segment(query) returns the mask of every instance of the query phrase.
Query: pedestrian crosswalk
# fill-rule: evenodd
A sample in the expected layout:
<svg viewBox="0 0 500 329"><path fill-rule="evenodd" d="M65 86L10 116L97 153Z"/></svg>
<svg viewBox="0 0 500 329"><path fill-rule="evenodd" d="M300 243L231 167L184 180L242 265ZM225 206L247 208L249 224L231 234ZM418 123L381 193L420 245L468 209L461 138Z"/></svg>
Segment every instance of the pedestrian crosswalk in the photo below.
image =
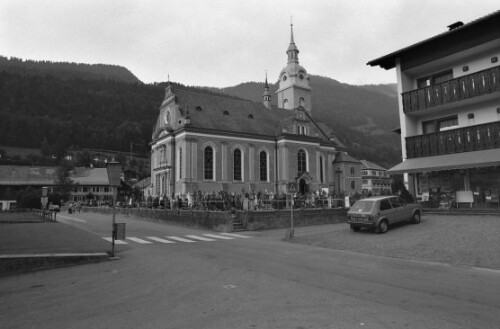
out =
<svg viewBox="0 0 500 329"><path fill-rule="evenodd" d="M252 238L249 236L240 234L230 233L221 233L217 234L207 234L195 235L173 236L168 236L160 237L154 236L140 237L128 237L124 240L115 240L115 244L119 245L128 244L132 242L139 244L151 244L155 243L168 244L172 244L181 242L185 243L208 242L231 240L240 238L243 239ZM103 237L103 239L109 242L113 242L111 237Z"/></svg>

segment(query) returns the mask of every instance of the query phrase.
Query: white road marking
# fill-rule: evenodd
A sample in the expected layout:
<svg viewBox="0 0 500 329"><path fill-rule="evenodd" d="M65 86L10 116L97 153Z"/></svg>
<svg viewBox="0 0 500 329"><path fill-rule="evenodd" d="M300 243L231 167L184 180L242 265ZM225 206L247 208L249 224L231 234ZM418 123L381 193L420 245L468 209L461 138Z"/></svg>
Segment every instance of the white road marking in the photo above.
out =
<svg viewBox="0 0 500 329"><path fill-rule="evenodd" d="M148 236L150 237L145 237L151 240L163 243L176 243L173 241L171 241L164 239L152 236Z"/></svg>
<svg viewBox="0 0 500 329"><path fill-rule="evenodd" d="M127 242L120 240L115 240L115 244L128 244ZM103 237L103 239L109 242L112 242L112 238L110 237Z"/></svg>
<svg viewBox="0 0 500 329"><path fill-rule="evenodd" d="M190 240L183 238L175 236L167 236L168 239L174 240L182 242L193 243L198 241L196 241Z"/></svg>
<svg viewBox="0 0 500 329"><path fill-rule="evenodd" d="M238 234L230 233L221 233L221 235L225 235L233 237L242 238L250 238L252 237Z"/></svg>
<svg viewBox="0 0 500 329"><path fill-rule="evenodd" d="M191 239L194 239L202 241L216 241L216 240L203 237L194 235L187 235L185 236Z"/></svg>
<svg viewBox="0 0 500 329"><path fill-rule="evenodd" d="M64 216L66 215L61 215L57 214L56 217L56 219L62 218L68 220L79 222L86 222L86 220L76 218L72 217Z"/></svg>
<svg viewBox="0 0 500 329"><path fill-rule="evenodd" d="M152 242L144 240L139 238L133 237L128 237L125 239L129 240L142 244L151 244Z"/></svg>
<svg viewBox="0 0 500 329"><path fill-rule="evenodd" d="M213 234L202 234L205 236L214 238L219 239L224 239L228 240L230 239L234 239L234 237L225 236Z"/></svg>
<svg viewBox="0 0 500 329"><path fill-rule="evenodd" d="M147 239L157 242L166 244L180 242L192 243L202 241L206 241L208 242L213 241L217 241L217 239L228 240L236 238L250 238L252 237L243 235L230 233L222 233L218 234L203 234L203 236L193 235L185 235L186 238L182 237L174 236L166 236L167 240L159 237L151 236L144 237ZM152 244L153 242L145 240L140 238L134 237L128 237L125 239L141 244ZM129 244L128 242L121 240L115 240L115 244ZM113 242L111 237L103 237L103 239L109 242ZM169 241L173 239L175 241Z"/></svg>

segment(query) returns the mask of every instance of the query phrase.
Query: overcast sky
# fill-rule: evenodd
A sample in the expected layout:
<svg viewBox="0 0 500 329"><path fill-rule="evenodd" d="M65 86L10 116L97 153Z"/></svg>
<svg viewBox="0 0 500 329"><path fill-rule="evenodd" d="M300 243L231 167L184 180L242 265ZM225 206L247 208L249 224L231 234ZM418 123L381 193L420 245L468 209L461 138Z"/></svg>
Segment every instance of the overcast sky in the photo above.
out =
<svg viewBox="0 0 500 329"><path fill-rule="evenodd" d="M267 69L269 81L276 81L279 73L286 64L286 52L290 39L290 17L293 17L295 43L300 50L299 61L310 74L326 76L348 84L396 83L395 69L389 71L365 65L369 61L447 30L447 25L459 21L466 23L500 9L500 0L318 0L310 1L288 0L99 0L0 0L0 55L26 59L89 63L115 64L126 67L142 81L148 83L170 80L188 85L226 87L249 81L263 81Z"/></svg>

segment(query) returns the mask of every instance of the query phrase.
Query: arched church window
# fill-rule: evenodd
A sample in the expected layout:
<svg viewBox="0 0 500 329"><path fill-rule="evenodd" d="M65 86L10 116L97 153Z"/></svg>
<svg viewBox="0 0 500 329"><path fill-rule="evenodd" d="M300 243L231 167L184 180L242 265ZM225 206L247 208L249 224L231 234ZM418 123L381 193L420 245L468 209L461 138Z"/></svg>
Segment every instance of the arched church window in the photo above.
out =
<svg viewBox="0 0 500 329"><path fill-rule="evenodd" d="M229 112L228 111L224 111L223 114L225 116L229 116Z"/></svg>
<svg viewBox="0 0 500 329"><path fill-rule="evenodd" d="M242 181L242 157L241 150L239 149L235 149L233 153L233 162L234 166L233 169L234 181Z"/></svg>
<svg viewBox="0 0 500 329"><path fill-rule="evenodd" d="M213 174L214 170L213 165L214 165L214 161L213 156L214 158L214 153L212 147L209 146L205 148L204 153L204 179L207 180L213 180L214 176Z"/></svg>
<svg viewBox="0 0 500 329"><path fill-rule="evenodd" d="M180 179L184 178L182 176L182 148L179 148L179 158L178 162L179 161L178 166L179 170L178 168L178 175L179 179Z"/></svg>
<svg viewBox="0 0 500 329"><path fill-rule="evenodd" d="M248 119L254 119L254 116L251 114L249 114L248 117Z"/></svg>
<svg viewBox="0 0 500 329"><path fill-rule="evenodd" d="M302 96L299 101L300 106L304 107L305 105L305 100Z"/></svg>
<svg viewBox="0 0 500 329"><path fill-rule="evenodd" d="M300 174L306 171L307 170L306 165L306 154L304 150L300 149L297 154L298 173Z"/></svg>
<svg viewBox="0 0 500 329"><path fill-rule="evenodd" d="M351 181L351 189L355 189L355 181Z"/></svg>
<svg viewBox="0 0 500 329"><path fill-rule="evenodd" d="M355 173L355 168L353 167L351 167L350 170L351 175L354 175Z"/></svg>
<svg viewBox="0 0 500 329"><path fill-rule="evenodd" d="M288 99L284 99L283 102L283 108L287 109L288 107Z"/></svg>
<svg viewBox="0 0 500 329"><path fill-rule="evenodd" d="M324 182L323 171L323 158L321 155L319 159L320 169L320 183L323 183Z"/></svg>
<svg viewBox="0 0 500 329"><path fill-rule="evenodd" d="M266 181L268 180L267 173L267 154L265 151L261 151L259 155L259 161L260 177L260 181Z"/></svg>

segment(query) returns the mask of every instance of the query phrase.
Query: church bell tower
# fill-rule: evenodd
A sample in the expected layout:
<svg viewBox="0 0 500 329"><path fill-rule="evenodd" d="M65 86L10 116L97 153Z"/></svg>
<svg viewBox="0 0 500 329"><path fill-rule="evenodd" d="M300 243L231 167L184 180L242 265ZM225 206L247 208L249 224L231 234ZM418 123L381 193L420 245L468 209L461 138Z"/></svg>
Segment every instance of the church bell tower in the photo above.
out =
<svg viewBox="0 0 500 329"><path fill-rule="evenodd" d="M310 78L307 72L299 63L298 55L299 51L294 41L293 28L293 24L291 24L291 34L290 43L286 52L288 57L287 61L287 65L281 72L279 76L279 88L276 92L278 99L278 107L292 110L301 107L310 113L311 109L311 89L309 84Z"/></svg>

